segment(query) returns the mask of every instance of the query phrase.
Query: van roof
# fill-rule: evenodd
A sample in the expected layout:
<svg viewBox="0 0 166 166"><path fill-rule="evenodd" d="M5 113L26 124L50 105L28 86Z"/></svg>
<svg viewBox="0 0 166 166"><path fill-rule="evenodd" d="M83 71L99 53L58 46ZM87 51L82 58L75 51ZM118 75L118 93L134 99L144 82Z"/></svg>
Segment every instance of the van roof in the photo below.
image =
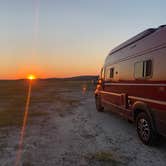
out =
<svg viewBox="0 0 166 166"><path fill-rule="evenodd" d="M166 26L166 25L162 25L157 28L151 28L146 30L131 38L118 46L111 50L112 51L108 54L110 55L128 46L138 41L139 40L140 40L153 33L157 30Z"/></svg>

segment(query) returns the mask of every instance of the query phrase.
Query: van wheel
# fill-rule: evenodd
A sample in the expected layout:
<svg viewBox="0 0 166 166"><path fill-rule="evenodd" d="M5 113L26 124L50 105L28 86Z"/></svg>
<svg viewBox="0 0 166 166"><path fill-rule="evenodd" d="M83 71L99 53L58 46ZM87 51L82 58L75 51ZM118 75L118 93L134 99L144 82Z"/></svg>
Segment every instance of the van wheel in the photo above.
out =
<svg viewBox="0 0 166 166"><path fill-rule="evenodd" d="M102 105L100 96L96 95L98 96L95 96L95 100L96 106L97 111L102 112L104 111L104 107Z"/></svg>
<svg viewBox="0 0 166 166"><path fill-rule="evenodd" d="M148 145L152 145L156 143L157 133L153 128L152 125L153 127L153 122L152 122L147 114L143 112L139 113L136 119L136 123L137 131L139 137L144 144Z"/></svg>

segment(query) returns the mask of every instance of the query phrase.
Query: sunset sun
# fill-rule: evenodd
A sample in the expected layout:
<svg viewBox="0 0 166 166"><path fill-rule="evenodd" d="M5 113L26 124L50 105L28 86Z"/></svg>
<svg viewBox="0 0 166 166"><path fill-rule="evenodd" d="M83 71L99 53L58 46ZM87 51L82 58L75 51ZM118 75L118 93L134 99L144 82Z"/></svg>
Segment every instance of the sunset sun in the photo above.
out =
<svg viewBox="0 0 166 166"><path fill-rule="evenodd" d="M36 79L35 75L31 74L29 75L28 75L27 79L32 80Z"/></svg>

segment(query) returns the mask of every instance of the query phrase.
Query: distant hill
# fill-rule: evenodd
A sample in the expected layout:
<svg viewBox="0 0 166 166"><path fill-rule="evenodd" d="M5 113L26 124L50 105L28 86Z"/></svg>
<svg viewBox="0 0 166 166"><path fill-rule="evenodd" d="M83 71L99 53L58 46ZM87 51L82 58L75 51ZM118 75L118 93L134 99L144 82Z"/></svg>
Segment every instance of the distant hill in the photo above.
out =
<svg viewBox="0 0 166 166"><path fill-rule="evenodd" d="M42 79L45 80L64 80L69 81L67 80L72 81L84 81L97 80L98 78L98 76L84 75L86 76L79 76L64 78L52 78Z"/></svg>

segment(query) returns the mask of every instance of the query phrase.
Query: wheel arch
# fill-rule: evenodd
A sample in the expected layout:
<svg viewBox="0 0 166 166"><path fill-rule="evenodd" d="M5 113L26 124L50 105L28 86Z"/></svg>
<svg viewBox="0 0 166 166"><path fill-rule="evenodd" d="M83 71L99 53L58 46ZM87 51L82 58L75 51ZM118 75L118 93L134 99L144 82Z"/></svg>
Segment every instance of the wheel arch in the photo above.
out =
<svg viewBox="0 0 166 166"><path fill-rule="evenodd" d="M154 122L154 119L153 112L152 112L150 107L145 103L140 101L136 101L133 105L132 108L133 112L133 116L134 122L136 120L137 116L140 112L145 112L149 117L152 122Z"/></svg>

